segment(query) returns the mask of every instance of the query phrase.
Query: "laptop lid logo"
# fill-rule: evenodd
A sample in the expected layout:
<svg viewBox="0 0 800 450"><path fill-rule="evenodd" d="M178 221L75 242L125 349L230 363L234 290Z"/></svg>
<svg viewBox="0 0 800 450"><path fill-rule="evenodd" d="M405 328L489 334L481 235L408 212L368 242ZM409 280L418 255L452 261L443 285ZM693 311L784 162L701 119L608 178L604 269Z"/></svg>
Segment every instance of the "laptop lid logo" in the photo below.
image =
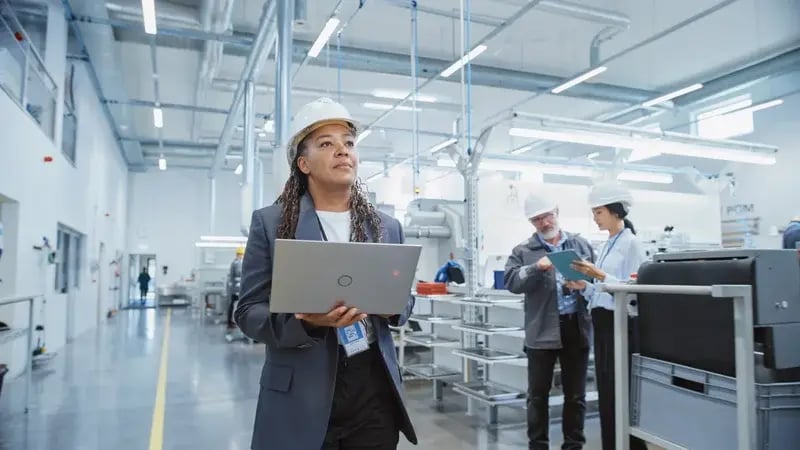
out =
<svg viewBox="0 0 800 450"><path fill-rule="evenodd" d="M352 277L347 275L343 275L338 278L338 284L342 287L349 287L352 283Z"/></svg>

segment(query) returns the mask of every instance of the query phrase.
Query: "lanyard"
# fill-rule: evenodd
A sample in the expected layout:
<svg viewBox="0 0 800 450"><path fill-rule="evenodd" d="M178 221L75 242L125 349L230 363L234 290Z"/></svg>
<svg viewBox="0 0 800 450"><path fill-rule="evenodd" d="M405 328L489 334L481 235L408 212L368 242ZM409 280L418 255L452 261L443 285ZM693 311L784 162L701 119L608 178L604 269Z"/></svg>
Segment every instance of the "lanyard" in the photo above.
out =
<svg viewBox="0 0 800 450"><path fill-rule="evenodd" d="M605 252L604 252L603 256L600 260L598 266L598 268L602 268L604 262L610 253L617 241L625 231L625 229L623 229L610 243L607 247Z"/></svg>

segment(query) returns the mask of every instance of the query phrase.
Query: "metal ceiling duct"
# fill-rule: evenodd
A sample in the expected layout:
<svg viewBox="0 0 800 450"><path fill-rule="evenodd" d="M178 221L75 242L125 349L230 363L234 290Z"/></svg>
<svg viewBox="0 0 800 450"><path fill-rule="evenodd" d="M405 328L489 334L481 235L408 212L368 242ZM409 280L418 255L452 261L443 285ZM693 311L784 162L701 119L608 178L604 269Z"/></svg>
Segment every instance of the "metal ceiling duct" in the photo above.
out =
<svg viewBox="0 0 800 450"><path fill-rule="evenodd" d="M159 1L156 8L156 18L159 25L174 25L198 28L202 25L197 9L169 2ZM143 17L141 0L110 0L105 2L105 7L113 18L124 20L134 20L139 21Z"/></svg>
<svg viewBox="0 0 800 450"><path fill-rule="evenodd" d="M219 145L216 151L214 162L211 167L210 176L218 169L224 160L235 126L240 116L246 82L254 80L257 76L263 61L269 54L277 40L276 1L269 0L264 4L257 32L243 69L241 75L240 81L223 128Z"/></svg>
<svg viewBox="0 0 800 450"><path fill-rule="evenodd" d="M93 73L96 74L98 88L102 91L97 93L101 101L105 98L114 98L123 101L128 100L123 77L125 72L119 70L121 63L111 26L74 22L70 25L78 31L85 47ZM126 134L135 132L134 122L130 107L124 104L107 106L110 117L112 130L119 139L122 130ZM108 19L108 11L103 3L90 0L63 0L66 11L74 16L83 15L104 18ZM141 146L138 142L126 141L122 140L121 144L125 158L131 170L142 170L144 163Z"/></svg>

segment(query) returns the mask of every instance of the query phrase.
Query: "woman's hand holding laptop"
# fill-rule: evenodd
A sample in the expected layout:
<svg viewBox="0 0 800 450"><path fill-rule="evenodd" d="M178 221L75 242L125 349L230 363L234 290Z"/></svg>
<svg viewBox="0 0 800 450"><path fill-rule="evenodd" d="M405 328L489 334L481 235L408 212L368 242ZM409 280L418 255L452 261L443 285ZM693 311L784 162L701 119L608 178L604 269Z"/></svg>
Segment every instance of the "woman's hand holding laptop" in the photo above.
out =
<svg viewBox="0 0 800 450"><path fill-rule="evenodd" d="M358 312L360 311L354 307L349 307L342 305L337 305L332 310L325 314L303 314L299 313L294 315L297 319L302 320L315 327L332 327L339 328L346 327L366 318L367 314ZM388 319L393 315L381 315L381 317Z"/></svg>

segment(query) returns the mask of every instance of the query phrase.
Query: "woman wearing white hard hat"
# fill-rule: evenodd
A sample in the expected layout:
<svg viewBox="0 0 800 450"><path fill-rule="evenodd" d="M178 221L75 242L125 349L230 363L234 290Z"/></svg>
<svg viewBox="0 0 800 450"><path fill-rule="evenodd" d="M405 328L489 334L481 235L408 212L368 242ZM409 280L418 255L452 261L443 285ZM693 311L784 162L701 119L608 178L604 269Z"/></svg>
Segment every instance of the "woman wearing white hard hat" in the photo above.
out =
<svg viewBox="0 0 800 450"><path fill-rule="evenodd" d="M633 202L629 190L623 185L617 182L602 182L592 187L589 196L589 202L595 222L600 230L607 231L609 238L600 251L596 265L588 261L575 261L573 268L593 278L598 283L626 282L646 259L646 253L641 243L636 236L633 224L627 217ZM611 450L615 448L614 371L614 320L613 316L614 300L611 294L599 291L594 284L580 281L570 283L570 287L581 290L589 302L594 330L594 344L596 379L599 399L602 445L603 450ZM646 449L645 442L631 436L630 445L631 450ZM635 334L636 326L633 318L629 326L631 348L636 344Z"/></svg>
<svg viewBox="0 0 800 450"><path fill-rule="evenodd" d="M275 239L283 239L403 243L403 233L399 221L374 209L357 176L358 160L355 145L360 126L343 106L324 97L302 107L292 121L292 138L287 149L290 177L275 204L254 212L242 267L241 298L236 311L236 322L246 335L266 345L266 359L262 373L252 443L252 450L285 449L396 449L401 430L409 441L416 444L416 436L403 403L400 373L389 325L399 326L405 323L415 302L411 297L403 314L388 317L368 316L356 308L336 307L326 314L281 314L269 312ZM316 274L298 273L297 278L312 277Z"/></svg>

